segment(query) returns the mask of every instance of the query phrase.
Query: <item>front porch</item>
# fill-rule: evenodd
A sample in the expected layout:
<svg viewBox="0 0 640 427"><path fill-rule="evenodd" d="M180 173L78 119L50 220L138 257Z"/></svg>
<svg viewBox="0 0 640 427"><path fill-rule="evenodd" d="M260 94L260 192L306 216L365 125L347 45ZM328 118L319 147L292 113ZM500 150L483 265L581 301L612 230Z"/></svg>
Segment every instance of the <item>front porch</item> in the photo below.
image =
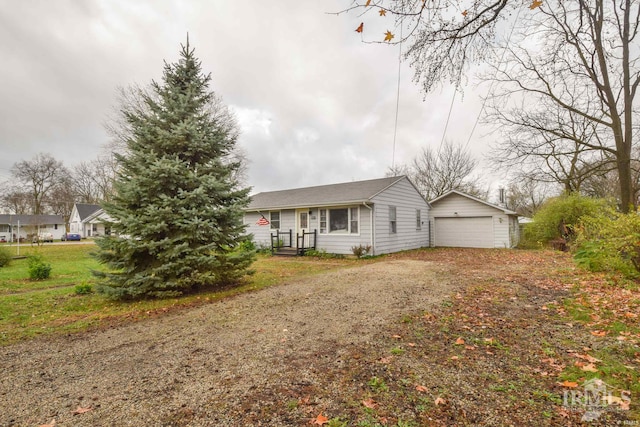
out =
<svg viewBox="0 0 640 427"><path fill-rule="evenodd" d="M310 232L305 231L295 234L295 240L293 234L293 230L283 231L278 230L274 233L270 233L271 239L271 251L273 255L284 256L303 256L308 250L316 250L317 230L309 231Z"/></svg>

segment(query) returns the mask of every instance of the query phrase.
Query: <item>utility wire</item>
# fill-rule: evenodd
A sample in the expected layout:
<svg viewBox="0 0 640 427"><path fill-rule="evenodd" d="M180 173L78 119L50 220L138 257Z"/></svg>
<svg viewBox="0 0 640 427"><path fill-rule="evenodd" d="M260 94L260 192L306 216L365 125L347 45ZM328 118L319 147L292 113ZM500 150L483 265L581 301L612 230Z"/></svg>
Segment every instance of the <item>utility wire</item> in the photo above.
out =
<svg viewBox="0 0 640 427"><path fill-rule="evenodd" d="M399 44L398 65L397 91L396 102L395 120L394 129L393 141L392 156L392 161L391 168L393 172L395 165L395 158L396 142L398 122L400 89L401 75L402 49L402 32L403 28L401 24L400 29L400 40Z"/></svg>

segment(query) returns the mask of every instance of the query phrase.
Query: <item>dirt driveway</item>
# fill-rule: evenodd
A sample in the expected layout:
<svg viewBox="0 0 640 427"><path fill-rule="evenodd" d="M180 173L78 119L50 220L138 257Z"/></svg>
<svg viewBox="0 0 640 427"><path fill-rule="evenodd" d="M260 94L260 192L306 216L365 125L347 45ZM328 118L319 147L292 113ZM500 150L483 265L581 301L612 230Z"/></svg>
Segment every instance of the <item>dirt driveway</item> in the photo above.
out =
<svg viewBox="0 0 640 427"><path fill-rule="evenodd" d="M0 349L0 426L37 426L54 421L56 426L186 426L301 425L309 423L309 414L319 413L340 402L341 379L331 377L344 374L348 361L361 357L360 351L405 314L430 309L455 293L460 286L442 278L443 267L424 260L396 259L337 271L239 296L200 307L125 326L67 337L35 340ZM332 403L313 396L313 390L321 383L326 394L337 398ZM303 404L309 406L304 412L298 407Z"/></svg>

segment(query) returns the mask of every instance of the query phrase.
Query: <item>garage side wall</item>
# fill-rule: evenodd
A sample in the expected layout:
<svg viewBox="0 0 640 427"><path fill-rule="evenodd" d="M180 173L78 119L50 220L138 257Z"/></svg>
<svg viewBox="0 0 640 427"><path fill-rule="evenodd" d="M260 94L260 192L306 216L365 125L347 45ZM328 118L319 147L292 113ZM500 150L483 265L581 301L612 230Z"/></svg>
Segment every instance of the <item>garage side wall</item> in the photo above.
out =
<svg viewBox="0 0 640 427"><path fill-rule="evenodd" d="M481 247L508 248L513 247L510 231L510 217L500 210L460 195L454 193L442 199L432 202L432 206L430 218L432 235L432 240L436 246ZM460 231L469 227L474 231L485 236L479 244L478 240L470 239L468 234L459 236L438 234L438 218L446 218L447 228L441 231L452 232L452 223L459 219L460 223ZM491 238L486 238L488 233L492 234ZM474 224L482 229L478 228L473 230Z"/></svg>

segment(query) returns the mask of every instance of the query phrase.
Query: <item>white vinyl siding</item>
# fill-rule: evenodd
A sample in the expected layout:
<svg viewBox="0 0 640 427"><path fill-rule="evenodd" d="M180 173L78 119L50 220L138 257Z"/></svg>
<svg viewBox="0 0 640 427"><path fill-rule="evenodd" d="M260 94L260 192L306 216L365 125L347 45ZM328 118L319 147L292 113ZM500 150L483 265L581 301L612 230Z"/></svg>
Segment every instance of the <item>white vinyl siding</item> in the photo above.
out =
<svg viewBox="0 0 640 427"><path fill-rule="evenodd" d="M408 179L404 179L397 182L372 198L374 213L374 254L382 254L430 246L428 227L424 227L420 230L416 230L416 210L420 210L428 216L429 206ZM392 206L396 208L396 232L392 234L388 208Z"/></svg>

